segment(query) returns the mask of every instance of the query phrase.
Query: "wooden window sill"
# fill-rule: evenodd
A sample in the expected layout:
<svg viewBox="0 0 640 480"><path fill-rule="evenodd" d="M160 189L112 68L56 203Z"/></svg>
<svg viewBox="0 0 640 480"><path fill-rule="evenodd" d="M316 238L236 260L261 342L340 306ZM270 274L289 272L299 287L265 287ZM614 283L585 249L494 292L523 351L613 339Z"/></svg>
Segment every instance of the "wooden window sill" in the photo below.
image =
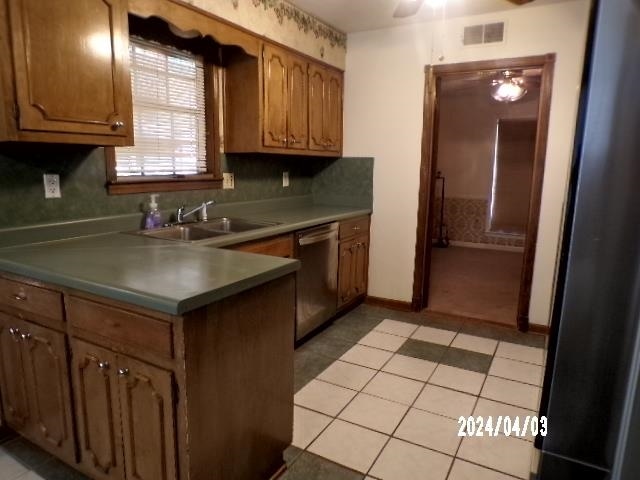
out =
<svg viewBox="0 0 640 480"><path fill-rule="evenodd" d="M148 193L178 191L212 189L222 189L222 178L217 178L213 175L200 175L198 176L177 179L170 177L158 177L141 179L139 178L131 178L121 179L107 183L107 190L110 195L115 195L139 193Z"/></svg>

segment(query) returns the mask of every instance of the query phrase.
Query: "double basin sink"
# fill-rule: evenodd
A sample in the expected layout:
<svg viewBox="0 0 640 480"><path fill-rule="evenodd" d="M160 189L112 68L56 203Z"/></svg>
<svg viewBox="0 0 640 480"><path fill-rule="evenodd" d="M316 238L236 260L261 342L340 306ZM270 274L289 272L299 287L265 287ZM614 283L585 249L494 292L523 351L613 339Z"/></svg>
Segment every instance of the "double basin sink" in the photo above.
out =
<svg viewBox="0 0 640 480"><path fill-rule="evenodd" d="M189 242L209 239L229 234L249 231L272 226L278 225L278 222L270 222L256 221L237 218L222 217L194 223L177 224L155 229L143 230L135 233L139 235L160 239Z"/></svg>

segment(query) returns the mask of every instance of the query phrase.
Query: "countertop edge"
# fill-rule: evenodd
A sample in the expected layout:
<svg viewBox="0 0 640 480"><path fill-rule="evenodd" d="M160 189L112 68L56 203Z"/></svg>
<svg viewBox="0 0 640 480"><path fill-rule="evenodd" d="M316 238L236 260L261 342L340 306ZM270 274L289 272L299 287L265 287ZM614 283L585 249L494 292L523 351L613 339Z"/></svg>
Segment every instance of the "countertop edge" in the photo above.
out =
<svg viewBox="0 0 640 480"><path fill-rule="evenodd" d="M173 315L180 315L294 272L300 268L299 260L291 260L287 263L248 276L240 280L179 300L149 293L137 289L123 288L95 281L67 275L36 266L22 264L5 258L0 260L0 270L26 278L30 278L64 288L69 288ZM221 248L293 232L327 223L372 214L371 208L353 207L335 207L349 210L333 214L327 214L300 221L285 223L247 232L232 234L222 237L187 243L164 240L154 240L160 243L176 245L180 244L186 248L194 247ZM0 251L38 245L45 246L48 242L40 243L36 242L19 246L3 247ZM267 220L270 216L268 212L260 212L259 217ZM255 255L251 253L236 252L240 255ZM50 243L64 242L66 240L54 240ZM87 237L101 236L106 234L87 235ZM130 231L119 233L129 235ZM252 216L258 219L258 214Z"/></svg>

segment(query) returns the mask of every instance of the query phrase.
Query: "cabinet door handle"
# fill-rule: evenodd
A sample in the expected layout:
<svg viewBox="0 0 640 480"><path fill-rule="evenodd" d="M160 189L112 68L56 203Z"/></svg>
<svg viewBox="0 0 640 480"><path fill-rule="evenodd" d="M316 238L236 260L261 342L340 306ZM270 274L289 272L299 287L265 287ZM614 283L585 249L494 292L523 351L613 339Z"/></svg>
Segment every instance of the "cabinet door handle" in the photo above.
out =
<svg viewBox="0 0 640 480"><path fill-rule="evenodd" d="M28 299L24 293L18 293L20 294L15 294L11 295L12 298L17 301L24 301Z"/></svg>
<svg viewBox="0 0 640 480"><path fill-rule="evenodd" d="M23 333L20 335L23 340L30 340L31 338L31 334L29 333Z"/></svg>
<svg viewBox="0 0 640 480"><path fill-rule="evenodd" d="M301 141L297 140L296 140L294 136L291 136L290 140L289 141L290 144L298 144L302 143Z"/></svg>
<svg viewBox="0 0 640 480"><path fill-rule="evenodd" d="M103 362L98 362L98 366L100 370L107 370L111 367L110 366L109 362L105 361Z"/></svg>
<svg viewBox="0 0 640 480"><path fill-rule="evenodd" d="M360 230L361 227L356 225L356 226L353 227L353 230L357 231Z"/></svg>
<svg viewBox="0 0 640 480"><path fill-rule="evenodd" d="M115 121L112 125L112 130L117 130L124 127L124 122L119 120L120 121Z"/></svg>
<svg viewBox="0 0 640 480"><path fill-rule="evenodd" d="M9 333L10 335L15 337L19 335L20 334L20 330L18 328L10 327L9 329Z"/></svg>
<svg viewBox="0 0 640 480"><path fill-rule="evenodd" d="M129 369L127 368L119 368L117 374L121 377L125 377L129 375Z"/></svg>

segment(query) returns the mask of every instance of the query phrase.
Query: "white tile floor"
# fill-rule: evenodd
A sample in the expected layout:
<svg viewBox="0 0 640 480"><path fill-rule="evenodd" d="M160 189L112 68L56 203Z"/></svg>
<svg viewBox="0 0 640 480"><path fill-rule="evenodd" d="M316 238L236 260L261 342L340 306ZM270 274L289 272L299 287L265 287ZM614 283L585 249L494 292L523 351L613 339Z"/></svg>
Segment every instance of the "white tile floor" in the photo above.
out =
<svg viewBox="0 0 640 480"><path fill-rule="evenodd" d="M25 480L25 476L30 471L0 448L0 480L14 480L16 479Z"/></svg>
<svg viewBox="0 0 640 480"><path fill-rule="evenodd" d="M456 332L430 327L424 326L420 326L411 336L412 339L420 340L443 345L447 346L450 345L456 335Z"/></svg>
<svg viewBox="0 0 640 480"><path fill-rule="evenodd" d="M429 480L500 480L529 478L533 450L532 437L518 438L501 435L494 437L459 437L458 416L520 416L535 415L539 399L542 374L543 350L430 327L421 327L393 320L385 320L295 395L294 430L294 445L375 479L410 480L424 479L427 471ZM488 375L395 353L408 338L494 355Z"/></svg>

